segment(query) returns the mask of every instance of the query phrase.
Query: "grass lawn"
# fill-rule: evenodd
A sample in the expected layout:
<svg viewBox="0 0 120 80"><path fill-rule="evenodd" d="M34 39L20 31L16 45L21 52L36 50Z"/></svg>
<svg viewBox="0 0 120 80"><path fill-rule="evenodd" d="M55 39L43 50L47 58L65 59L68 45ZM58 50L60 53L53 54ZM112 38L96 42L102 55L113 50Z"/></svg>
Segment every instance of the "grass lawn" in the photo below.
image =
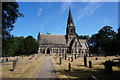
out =
<svg viewBox="0 0 120 80"><path fill-rule="evenodd" d="M98 57L98 60L95 60L96 57L88 57L87 59L87 63L89 66L88 62L91 61L92 61L92 68L86 67L84 67L84 62L83 64L84 60L83 59L85 58L81 57L80 57L76 59L74 58L73 62L70 62L67 58L67 60L62 59L62 63L63 64L59 65L59 57L57 56L58 57L54 56L51 56L52 62L56 71L58 78L68 78L75 79L86 80L87 78L88 77L93 75L99 80L111 80L115 79L116 80L120 80L120 66L114 66L113 68L113 72L112 74L108 74L104 73L104 65L101 64L107 60L111 59L111 60L113 59L120 58L120 57L112 57L114 56L110 57L106 57L108 58L102 57ZM71 72L67 72L66 70L68 70L68 63L71 63Z"/></svg>
<svg viewBox="0 0 120 80"><path fill-rule="evenodd" d="M36 78L42 66L42 65L44 62L46 58L45 59L45 55L41 55L38 59L37 61L36 59L37 55L34 55L36 56L31 59L29 61L27 57L24 57L22 60L22 56L21 58L20 56L18 62L16 66L16 71L12 71L13 67L13 62L10 62L2 63L2 77L5 78ZM9 57L9 59L12 59L14 57ZM29 57L31 57L30 55Z"/></svg>

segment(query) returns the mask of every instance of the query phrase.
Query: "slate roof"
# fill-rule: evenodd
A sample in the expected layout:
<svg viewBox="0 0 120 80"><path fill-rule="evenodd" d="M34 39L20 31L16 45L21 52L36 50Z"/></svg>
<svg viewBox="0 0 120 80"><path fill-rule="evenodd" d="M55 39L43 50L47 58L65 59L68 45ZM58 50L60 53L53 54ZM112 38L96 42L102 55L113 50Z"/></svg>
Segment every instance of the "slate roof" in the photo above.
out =
<svg viewBox="0 0 120 80"><path fill-rule="evenodd" d="M40 43L47 44L66 44L66 42L65 35L59 35L45 34L40 34Z"/></svg>
<svg viewBox="0 0 120 80"><path fill-rule="evenodd" d="M44 44L57 45L66 45L66 40L65 35L60 35L46 34L40 34L40 43ZM82 47L82 49L89 49L88 44L86 39L79 39L79 41Z"/></svg>
<svg viewBox="0 0 120 80"><path fill-rule="evenodd" d="M86 39L79 39L80 44L82 45L82 49L88 49L88 47L89 49L88 44Z"/></svg>

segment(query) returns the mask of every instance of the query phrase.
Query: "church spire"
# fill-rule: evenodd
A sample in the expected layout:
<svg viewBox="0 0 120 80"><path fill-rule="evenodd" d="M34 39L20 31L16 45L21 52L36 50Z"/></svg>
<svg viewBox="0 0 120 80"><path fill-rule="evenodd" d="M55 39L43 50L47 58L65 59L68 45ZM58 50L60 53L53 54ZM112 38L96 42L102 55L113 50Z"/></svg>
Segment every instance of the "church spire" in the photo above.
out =
<svg viewBox="0 0 120 80"><path fill-rule="evenodd" d="M70 24L70 26L74 26L74 22L72 17L71 8L69 6L69 14L67 22L68 27Z"/></svg>

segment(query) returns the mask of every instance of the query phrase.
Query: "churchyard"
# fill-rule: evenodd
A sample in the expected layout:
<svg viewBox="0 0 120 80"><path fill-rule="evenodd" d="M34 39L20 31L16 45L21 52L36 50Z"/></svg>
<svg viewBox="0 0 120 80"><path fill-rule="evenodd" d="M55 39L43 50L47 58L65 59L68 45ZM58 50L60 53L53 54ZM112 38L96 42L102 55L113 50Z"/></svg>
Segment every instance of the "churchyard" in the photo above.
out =
<svg viewBox="0 0 120 80"><path fill-rule="evenodd" d="M35 79L38 75L39 72L41 68L43 63L44 63L46 55L45 57L45 55L41 55L33 54L35 55L26 56L22 56L8 57L1 58L0 62L1 61L3 60L2 66L1 64L0 67L2 67L2 78L34 78ZM18 57L18 61L16 62L16 66L15 66L13 71L13 60L17 60ZM8 58L8 62L4 61L6 62L3 61L7 58Z"/></svg>
<svg viewBox="0 0 120 80"><path fill-rule="evenodd" d="M54 54L50 55L53 65L54 68L57 75L57 78L66 78L75 79L86 80L92 76L99 80L112 80L114 79L119 80L120 78L120 57L112 56L108 56L106 57L102 56L86 57L86 66L85 63L85 58L84 56L76 55L65 55L67 56L59 55L52 55ZM49 53L48 55L40 54L42 55L33 54L35 55L26 56L22 56L8 57L0 58L0 62L1 61L3 60L2 65L0 65L2 68L2 78L26 78L36 79L46 59L46 56L49 56ZM108 60L113 61L113 62L118 64L113 65L112 68L112 72L110 73L105 73L105 65L104 67L103 63ZM16 65L13 71L14 60L19 60L16 63ZM8 58L8 62L7 62L2 59L5 59Z"/></svg>
<svg viewBox="0 0 120 80"><path fill-rule="evenodd" d="M56 71L56 73L58 78L66 78L75 79L86 80L92 76L96 77L99 80L119 80L120 78L120 57L113 56L109 56L105 57L104 56L98 57L99 56L95 57L87 57L87 65L85 68L84 63L84 58L83 56L74 56L73 54L73 59L72 57L71 59L72 55L67 55L66 59L65 61L65 56L53 55L51 57L54 67ZM119 64L116 64L113 66L112 67L113 70L112 73L105 73L105 68L103 64L106 61L108 60L112 60L113 62L117 61L115 62ZM89 61L93 62L92 63L89 67ZM89 79L92 80L94 79ZM74 58L76 57L76 59ZM116 59L118 60L115 60Z"/></svg>

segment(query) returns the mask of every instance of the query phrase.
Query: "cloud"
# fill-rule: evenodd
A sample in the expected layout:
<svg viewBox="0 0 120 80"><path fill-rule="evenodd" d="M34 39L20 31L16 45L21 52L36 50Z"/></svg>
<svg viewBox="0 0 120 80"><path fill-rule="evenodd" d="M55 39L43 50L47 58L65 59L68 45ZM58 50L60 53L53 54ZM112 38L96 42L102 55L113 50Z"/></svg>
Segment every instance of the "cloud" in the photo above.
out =
<svg viewBox="0 0 120 80"><path fill-rule="evenodd" d="M38 16L40 16L42 11L42 9L41 7L38 11Z"/></svg>
<svg viewBox="0 0 120 80"><path fill-rule="evenodd" d="M76 21L81 19L82 18L86 16L91 16L97 9L101 7L103 3L93 2L89 2L91 3L87 3L89 4L83 8L85 9L81 10L79 10L78 14L79 12L79 15L76 19Z"/></svg>
<svg viewBox="0 0 120 80"><path fill-rule="evenodd" d="M60 11L59 15L61 15L65 10L66 12L66 8L67 10L72 4L72 0L65 0L65 1L62 5L60 9Z"/></svg>

